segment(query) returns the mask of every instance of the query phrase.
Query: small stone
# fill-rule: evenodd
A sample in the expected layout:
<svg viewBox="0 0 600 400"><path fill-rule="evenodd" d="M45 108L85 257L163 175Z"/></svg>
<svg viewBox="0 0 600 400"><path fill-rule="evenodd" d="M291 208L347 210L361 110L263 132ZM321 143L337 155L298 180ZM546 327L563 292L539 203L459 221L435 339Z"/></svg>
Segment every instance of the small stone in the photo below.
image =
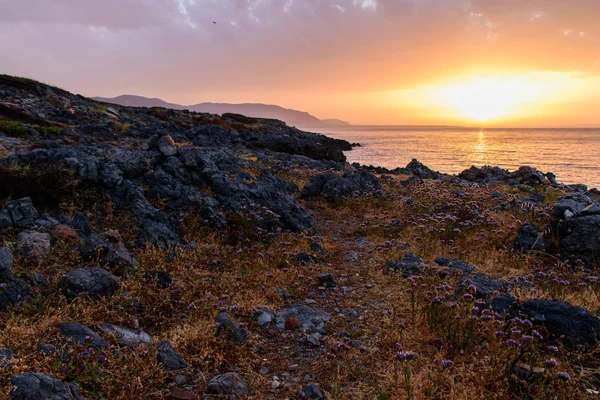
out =
<svg viewBox="0 0 600 400"><path fill-rule="evenodd" d="M0 368L4 368L10 365L11 363L11 359L14 354L14 352L8 349L0 349Z"/></svg>
<svg viewBox="0 0 600 400"><path fill-rule="evenodd" d="M234 399L241 397L248 396L249 392L246 383L237 373L229 372L230 373L220 374L213 377L207 386L206 391L207 394L224 395L231 395L230 399Z"/></svg>
<svg viewBox="0 0 600 400"><path fill-rule="evenodd" d="M289 330L294 330L299 328L300 327L300 323L298 319L296 318L288 318L285 322L285 328Z"/></svg>
<svg viewBox="0 0 600 400"><path fill-rule="evenodd" d="M311 384L304 387L297 393L297 397L302 400L306 400L313 399L318 400L325 399L324 395L319 384Z"/></svg>
<svg viewBox="0 0 600 400"><path fill-rule="evenodd" d="M183 374L178 374L173 377L173 383L175 383L177 385L184 385L188 383L189 381L189 377Z"/></svg>
<svg viewBox="0 0 600 400"><path fill-rule="evenodd" d="M332 288L337 286L337 284L334 279L332 275L329 273L320 273L317 277L319 282L321 286L323 286L327 288Z"/></svg>
<svg viewBox="0 0 600 400"><path fill-rule="evenodd" d="M269 374L270 370L266 367L261 367L258 372L262 375L264 376L265 375Z"/></svg>
<svg viewBox="0 0 600 400"><path fill-rule="evenodd" d="M315 300L311 299L306 299L305 302L307 304L315 304L316 302Z"/></svg>
<svg viewBox="0 0 600 400"><path fill-rule="evenodd" d="M128 347L148 344L153 342L152 338L146 333L142 331L136 331L126 328L111 324L102 324L99 328L104 334L111 335L115 338L120 346L124 346Z"/></svg>
<svg viewBox="0 0 600 400"><path fill-rule="evenodd" d="M39 344L37 348L38 351L46 355L50 355L56 352L56 348L54 345L50 344Z"/></svg>
<svg viewBox="0 0 600 400"><path fill-rule="evenodd" d="M157 362L162 365L164 370L170 371L174 371L184 369L187 367L186 361L176 352L171 344L167 341L160 341L158 347L157 358Z"/></svg>
<svg viewBox="0 0 600 400"><path fill-rule="evenodd" d="M247 332L240 325L234 318L229 315L225 313L219 313L215 319L215 321L219 326L219 330L223 331L226 333L228 340L237 345L241 345L247 340L248 336Z"/></svg>

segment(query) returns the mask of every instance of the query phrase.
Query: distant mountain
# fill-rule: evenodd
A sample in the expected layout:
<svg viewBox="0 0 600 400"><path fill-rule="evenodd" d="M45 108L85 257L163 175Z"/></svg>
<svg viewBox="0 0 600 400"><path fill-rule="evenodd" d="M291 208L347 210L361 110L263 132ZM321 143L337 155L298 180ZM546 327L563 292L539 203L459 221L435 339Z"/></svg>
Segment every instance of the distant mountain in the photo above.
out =
<svg viewBox="0 0 600 400"><path fill-rule="evenodd" d="M333 119L329 120L321 120L309 113L285 108L279 106L256 103L233 104L221 103L203 103L186 106L177 104L169 103L157 98L148 98L140 96L130 95L123 95L113 98L93 97L94 100L126 106L137 107L163 107L181 110L185 109L196 112L216 114L233 113L240 114L251 117L264 118L269 118L281 120L292 126L312 127L333 126L346 126L351 125L347 122Z"/></svg>

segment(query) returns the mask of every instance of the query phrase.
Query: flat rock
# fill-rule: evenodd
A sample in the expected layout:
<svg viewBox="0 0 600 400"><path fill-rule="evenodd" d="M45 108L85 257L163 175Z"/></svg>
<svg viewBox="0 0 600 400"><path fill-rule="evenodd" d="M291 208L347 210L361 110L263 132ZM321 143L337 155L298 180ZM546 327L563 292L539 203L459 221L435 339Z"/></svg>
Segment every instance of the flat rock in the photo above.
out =
<svg viewBox="0 0 600 400"><path fill-rule="evenodd" d="M40 373L27 372L25 373L16 375L11 378L11 385L14 387L10 393L11 400L84 400L80 393L79 386L75 383L71 383L65 384L54 376Z"/></svg>
<svg viewBox="0 0 600 400"><path fill-rule="evenodd" d="M153 342L151 337L146 333L142 331L138 330L138 331L123 327L112 324L103 324L98 327L105 334L114 336L120 346L129 347L148 344Z"/></svg>
<svg viewBox="0 0 600 400"><path fill-rule="evenodd" d="M245 380L236 373L231 372L217 375L211 379L206 388L206 394L223 395L229 395L228 399L235 399L247 396L250 394Z"/></svg>
<svg viewBox="0 0 600 400"><path fill-rule="evenodd" d="M111 273L101 268L91 268L83 268L67 272L60 280L59 285L66 297L73 298L86 294L92 298L97 299L104 297L110 297L120 288L120 281Z"/></svg>
<svg viewBox="0 0 600 400"><path fill-rule="evenodd" d="M74 344L88 345L94 348L105 348L109 347L109 343L96 333L86 326L75 322L71 322L69 323L62 323L58 325L58 327L62 335L66 337Z"/></svg>
<svg viewBox="0 0 600 400"><path fill-rule="evenodd" d="M305 305L296 304L289 307L279 310L278 314L275 320L274 328L278 330L285 330L287 320L291 318L298 320L301 329L305 330L308 333L312 333L317 332L321 334L326 334L325 329L325 324L331 320L331 315L323 311L313 309Z"/></svg>
<svg viewBox="0 0 600 400"><path fill-rule="evenodd" d="M485 299L490 297L497 292L504 286L506 282L502 280L494 280L482 274L477 274L475 275L465 276L459 281L456 292L456 296L459 296L469 292L468 289L471 285L475 288L475 292L471 294L478 299Z"/></svg>
<svg viewBox="0 0 600 400"><path fill-rule="evenodd" d="M411 276L423 275L426 265L425 261L409 253L399 260L394 261L390 261L385 264L384 269L386 272L390 272L399 273L403 276L407 278Z"/></svg>
<svg viewBox="0 0 600 400"><path fill-rule="evenodd" d="M325 399L324 395L319 384L310 384L305 386L297 393L297 397L302 400L311 400L309 399L320 400Z"/></svg>
<svg viewBox="0 0 600 400"><path fill-rule="evenodd" d="M455 259L445 258L440 256L435 259L435 261L438 265L446 267L451 270L455 270L470 274L475 272L476 267L468 263Z"/></svg>

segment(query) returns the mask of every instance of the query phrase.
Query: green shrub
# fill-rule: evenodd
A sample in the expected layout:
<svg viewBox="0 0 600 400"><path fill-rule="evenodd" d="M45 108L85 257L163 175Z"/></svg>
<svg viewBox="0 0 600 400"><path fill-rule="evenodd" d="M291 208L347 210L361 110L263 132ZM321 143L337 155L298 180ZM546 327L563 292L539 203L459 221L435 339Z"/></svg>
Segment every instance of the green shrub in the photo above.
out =
<svg viewBox="0 0 600 400"><path fill-rule="evenodd" d="M16 123L12 121L4 120L0 120L0 132L2 132L8 136L13 137L25 137L28 133L28 129L23 126L23 125Z"/></svg>

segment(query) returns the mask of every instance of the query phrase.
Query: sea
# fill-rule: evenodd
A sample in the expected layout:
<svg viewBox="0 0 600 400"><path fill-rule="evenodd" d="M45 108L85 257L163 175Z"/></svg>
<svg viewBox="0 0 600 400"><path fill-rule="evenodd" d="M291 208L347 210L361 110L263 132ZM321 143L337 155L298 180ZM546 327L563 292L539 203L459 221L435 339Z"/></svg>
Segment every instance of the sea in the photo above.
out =
<svg viewBox="0 0 600 400"><path fill-rule="evenodd" d="M434 170L445 173L456 174L474 165L479 166L489 165L502 167L512 171L524 165L532 166L544 172L553 172L557 177L558 181L567 184L583 183L590 188L600 188L600 128L594 129L476 129L470 128L382 126L321 127L320 132L331 137L362 144L345 153L349 162L357 162L364 165L380 166L392 169L406 166L414 157Z"/></svg>

